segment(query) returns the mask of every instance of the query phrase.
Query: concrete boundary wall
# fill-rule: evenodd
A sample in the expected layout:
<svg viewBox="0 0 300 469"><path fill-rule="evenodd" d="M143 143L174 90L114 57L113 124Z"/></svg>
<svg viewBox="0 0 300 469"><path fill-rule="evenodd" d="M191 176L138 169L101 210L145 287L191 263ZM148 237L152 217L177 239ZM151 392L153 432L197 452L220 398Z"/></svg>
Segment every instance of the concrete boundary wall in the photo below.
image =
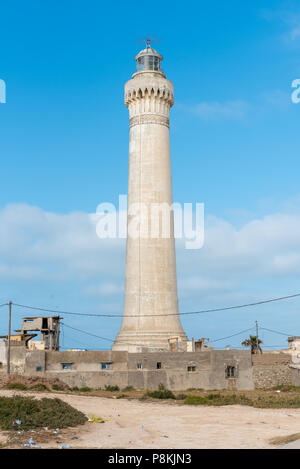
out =
<svg viewBox="0 0 300 469"><path fill-rule="evenodd" d="M248 390L256 388L270 388L284 384L300 385L300 368L293 366L291 354L283 353L264 353L260 355L251 355L250 350L214 350L194 352L152 352L130 353L126 351L72 351L54 352L39 350L29 350L24 345L12 346L11 353L11 372L24 375L57 378L71 386L98 388L104 389L106 385L117 385L121 390L127 386L132 386L137 389L157 389L161 383L167 388L178 391L183 391L191 388L212 390L217 389ZM2 365L0 372L6 372L6 353L2 346ZM228 376L228 368L233 372L233 376Z"/></svg>
<svg viewBox="0 0 300 469"><path fill-rule="evenodd" d="M106 385L117 385L121 390L127 386L132 386L137 389L157 389L161 383L167 388L174 390L185 390L190 388L213 389L253 389L251 354L246 350L187 352L165 352L129 353L125 351L76 351L60 352L40 351L36 350L30 351L24 347L12 347L12 371L29 376L40 376L59 379L72 387L76 386L81 387L85 386L104 389ZM231 377L227 376L227 366L234 367L235 375Z"/></svg>

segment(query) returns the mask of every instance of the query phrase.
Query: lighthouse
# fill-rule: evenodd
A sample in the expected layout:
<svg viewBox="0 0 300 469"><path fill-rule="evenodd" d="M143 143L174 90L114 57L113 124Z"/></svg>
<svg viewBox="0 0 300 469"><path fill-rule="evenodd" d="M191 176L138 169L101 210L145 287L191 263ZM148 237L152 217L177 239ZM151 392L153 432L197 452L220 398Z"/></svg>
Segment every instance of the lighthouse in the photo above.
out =
<svg viewBox="0 0 300 469"><path fill-rule="evenodd" d="M188 341L181 324L178 308L174 223L170 152L169 119L170 110L174 103L174 86L166 77L161 68L162 55L152 48L148 40L147 47L136 55L136 71L125 85L125 104L129 111L130 130L129 147L128 198L126 261L124 310L121 327L112 347L114 351L124 350L130 352L136 352L146 349L150 351L168 350L172 341L183 346ZM161 214L166 213L165 208L170 209L169 213L167 234L162 229L156 230L157 222L153 215L156 209L162 209ZM137 227L134 231L130 229L133 225Z"/></svg>

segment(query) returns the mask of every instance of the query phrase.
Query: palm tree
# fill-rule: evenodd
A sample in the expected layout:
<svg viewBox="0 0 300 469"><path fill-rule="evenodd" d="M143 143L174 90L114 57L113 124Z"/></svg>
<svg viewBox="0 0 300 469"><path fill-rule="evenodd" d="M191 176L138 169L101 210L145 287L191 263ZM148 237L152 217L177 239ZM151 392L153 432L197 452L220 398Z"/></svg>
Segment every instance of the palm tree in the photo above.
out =
<svg viewBox="0 0 300 469"><path fill-rule="evenodd" d="M255 336L250 335L249 339L245 339L241 344L243 346L247 347L251 347L251 354L262 353L262 349L260 346L261 343L262 345L262 341L258 338Z"/></svg>

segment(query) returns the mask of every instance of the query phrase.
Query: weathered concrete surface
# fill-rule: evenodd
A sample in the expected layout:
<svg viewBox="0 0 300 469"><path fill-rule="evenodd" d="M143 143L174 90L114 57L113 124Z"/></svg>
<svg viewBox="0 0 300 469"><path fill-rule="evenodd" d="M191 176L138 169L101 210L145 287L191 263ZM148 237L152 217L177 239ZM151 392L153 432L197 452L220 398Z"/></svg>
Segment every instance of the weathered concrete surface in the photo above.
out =
<svg viewBox="0 0 300 469"><path fill-rule="evenodd" d="M127 386L132 386L137 389L157 389L161 383L167 388L174 390L184 390L190 388L215 389L254 389L250 351L245 350L186 352L164 352L130 353L122 351L81 351L57 352L29 350L24 347L12 347L12 358L11 367L14 373L18 372L26 376L41 376L59 379L70 386L87 386L93 388L103 388L107 385L117 385L121 389ZM226 366L235 366L235 377L227 379ZM102 369L103 364L109 365L109 369ZM67 364L69 369L64 368ZM190 371L191 367L195 371Z"/></svg>
<svg viewBox="0 0 300 469"><path fill-rule="evenodd" d="M289 384L293 384L293 372L289 365L293 362L290 355L283 353L264 353L260 355L252 355L253 371L253 379L256 388L271 388L278 385Z"/></svg>
<svg viewBox="0 0 300 469"><path fill-rule="evenodd" d="M11 365L10 367L11 373L19 374L23 374L25 373L27 349L24 345L20 343L20 345L15 345L11 347Z"/></svg>
<svg viewBox="0 0 300 469"><path fill-rule="evenodd" d="M7 350L6 343L4 341L0 341L0 370L3 370L6 365L7 361L7 353L6 348Z"/></svg>
<svg viewBox="0 0 300 469"><path fill-rule="evenodd" d="M103 388L107 385L116 385L121 388L132 386L137 389L156 389L161 384L172 390L184 390L190 388L215 389L236 389L243 390L258 388L270 388L280 385L287 384L300 385L300 371L291 361L291 355L283 353L264 353L260 355L251 355L250 350L214 350L195 352L149 352L129 353L125 351L80 351L56 352L33 350L29 350L23 344L11 348L11 372L28 376L46 376L59 379L71 386L88 386L94 388ZM236 375L232 378L226 377L226 370L227 366L234 366ZM3 359L1 371L6 372L6 359L3 353ZM110 369L102 369L102 364L109 364ZM64 369L62 364L69 364L71 369ZM188 371L191 367L196 371Z"/></svg>

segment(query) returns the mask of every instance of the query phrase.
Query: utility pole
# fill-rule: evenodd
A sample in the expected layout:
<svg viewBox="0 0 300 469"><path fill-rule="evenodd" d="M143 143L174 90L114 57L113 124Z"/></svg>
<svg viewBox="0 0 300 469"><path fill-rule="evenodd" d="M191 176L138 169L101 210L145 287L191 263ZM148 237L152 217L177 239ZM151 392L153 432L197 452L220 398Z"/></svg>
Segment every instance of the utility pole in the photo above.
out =
<svg viewBox="0 0 300 469"><path fill-rule="evenodd" d="M256 354L260 353L259 352L259 350L258 346L259 348L258 337L258 322L257 320L255 321L256 325Z"/></svg>
<svg viewBox="0 0 300 469"><path fill-rule="evenodd" d="M12 305L12 301L10 301L9 304L9 315L8 332L8 341L7 358L7 374L10 374L10 354L11 336L11 315Z"/></svg>

